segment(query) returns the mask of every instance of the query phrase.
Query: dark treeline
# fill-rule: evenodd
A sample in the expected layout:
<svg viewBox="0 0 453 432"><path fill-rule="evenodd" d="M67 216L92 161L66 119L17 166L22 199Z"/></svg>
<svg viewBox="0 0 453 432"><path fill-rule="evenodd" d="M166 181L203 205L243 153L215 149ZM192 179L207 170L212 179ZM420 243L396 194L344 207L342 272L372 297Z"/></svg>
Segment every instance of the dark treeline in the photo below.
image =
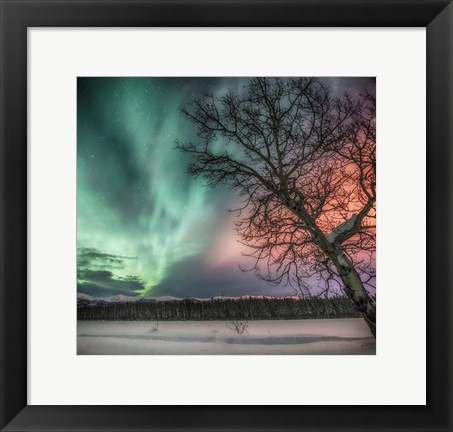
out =
<svg viewBox="0 0 453 432"><path fill-rule="evenodd" d="M218 298L206 300L185 299L174 301L143 301L119 303L97 302L86 302L78 305L77 315L79 320L141 320L164 321L192 320L196 321L211 320L252 320L275 319L307 319L338 318L354 318L359 316L350 300L345 297L323 298L297 298L293 297L273 298L248 298L226 299Z"/></svg>

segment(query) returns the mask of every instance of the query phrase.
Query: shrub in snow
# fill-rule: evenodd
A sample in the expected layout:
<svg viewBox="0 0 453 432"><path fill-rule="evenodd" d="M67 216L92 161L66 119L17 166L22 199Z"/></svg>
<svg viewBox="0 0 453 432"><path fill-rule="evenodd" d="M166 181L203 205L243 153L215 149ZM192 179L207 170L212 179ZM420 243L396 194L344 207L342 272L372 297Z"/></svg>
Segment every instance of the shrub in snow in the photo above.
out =
<svg viewBox="0 0 453 432"><path fill-rule="evenodd" d="M247 328L248 326L248 322L246 321L233 321L230 323L225 324L227 327L234 331L235 331L239 334L243 334L244 332L248 334Z"/></svg>

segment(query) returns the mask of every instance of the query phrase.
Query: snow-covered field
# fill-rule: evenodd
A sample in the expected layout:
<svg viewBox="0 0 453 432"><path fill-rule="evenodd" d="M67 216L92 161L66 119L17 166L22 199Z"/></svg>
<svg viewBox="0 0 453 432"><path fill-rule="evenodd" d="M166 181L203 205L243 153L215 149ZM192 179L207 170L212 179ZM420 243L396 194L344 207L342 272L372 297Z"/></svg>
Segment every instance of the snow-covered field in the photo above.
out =
<svg viewBox="0 0 453 432"><path fill-rule="evenodd" d="M227 321L173 321L169 322L131 321L78 321L77 353L84 355L105 355L118 354L122 355L173 354L187 354L242 355L246 354L259 355L303 354L375 354L375 341L362 319L337 319L335 320L287 320L249 321L246 332L239 334L235 331L232 323Z"/></svg>

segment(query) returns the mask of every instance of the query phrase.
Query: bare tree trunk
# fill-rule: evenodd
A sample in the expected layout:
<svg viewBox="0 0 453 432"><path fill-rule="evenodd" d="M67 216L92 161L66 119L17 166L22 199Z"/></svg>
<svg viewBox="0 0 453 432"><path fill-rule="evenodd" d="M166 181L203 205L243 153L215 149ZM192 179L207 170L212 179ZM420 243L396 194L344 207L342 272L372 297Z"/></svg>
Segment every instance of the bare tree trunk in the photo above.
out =
<svg viewBox="0 0 453 432"><path fill-rule="evenodd" d="M342 275L342 280L345 287L345 291L347 295L353 303L356 309L365 321L374 337L376 338L376 310L375 303L368 293L365 289L361 280L357 272L351 267L346 274Z"/></svg>
<svg viewBox="0 0 453 432"><path fill-rule="evenodd" d="M374 337L376 338L376 306L374 301L365 289L363 283L353 265L346 255L341 252L332 259L344 284L345 293L354 305L357 311L365 321Z"/></svg>

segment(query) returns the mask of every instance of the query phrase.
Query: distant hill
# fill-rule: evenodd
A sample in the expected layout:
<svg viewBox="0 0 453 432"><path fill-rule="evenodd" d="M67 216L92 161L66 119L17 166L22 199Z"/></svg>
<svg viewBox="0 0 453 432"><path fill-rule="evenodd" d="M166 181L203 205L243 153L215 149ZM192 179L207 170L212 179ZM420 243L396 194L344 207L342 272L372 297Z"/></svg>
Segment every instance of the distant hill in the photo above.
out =
<svg viewBox="0 0 453 432"><path fill-rule="evenodd" d="M280 297L257 295L259 296L247 295L235 297L229 296L216 296L203 298L193 297L184 298L171 296L152 296L148 297L136 296L128 296L121 294L105 298L96 298L84 293L77 292L77 300L81 300L84 302L88 301L96 303L106 303L104 302L113 303L138 302L151 302L155 301L159 302L168 301L182 301L186 300L199 301L209 301L218 300L225 301L229 300L258 299L281 299L285 298L298 299L304 298L300 296L286 296Z"/></svg>

